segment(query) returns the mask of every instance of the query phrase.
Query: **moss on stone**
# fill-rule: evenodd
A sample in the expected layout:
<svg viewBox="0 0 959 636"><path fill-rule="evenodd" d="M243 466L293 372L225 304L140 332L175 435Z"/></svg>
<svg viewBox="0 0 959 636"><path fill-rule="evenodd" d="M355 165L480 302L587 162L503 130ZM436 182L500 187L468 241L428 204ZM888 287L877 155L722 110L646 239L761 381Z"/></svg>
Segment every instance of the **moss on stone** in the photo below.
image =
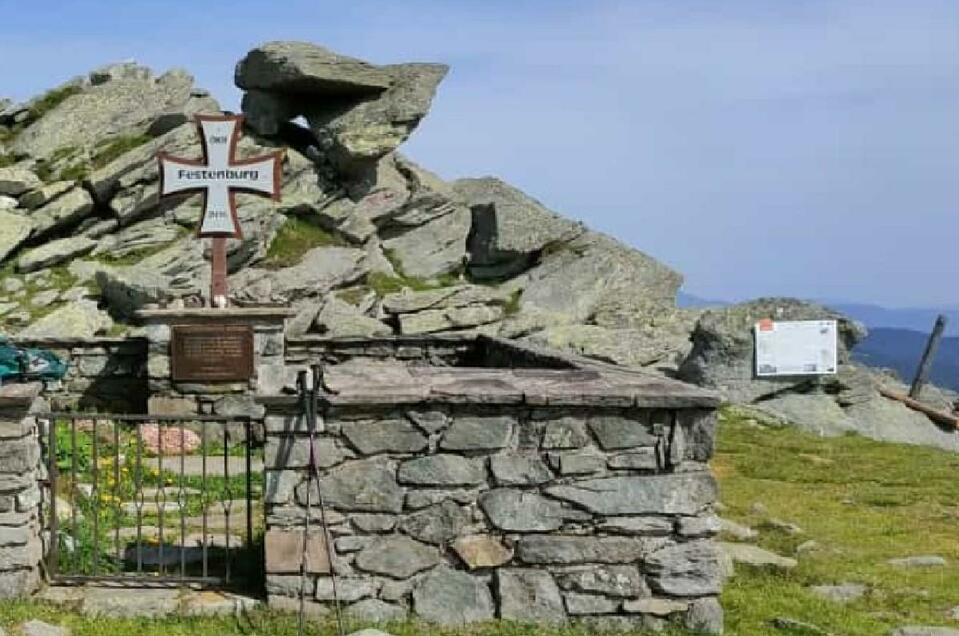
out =
<svg viewBox="0 0 959 636"><path fill-rule="evenodd" d="M261 264L267 268L281 268L296 265L308 251L317 247L330 246L345 246L346 242L324 229L316 222L307 217L291 216L286 221L279 229L268 250L267 255Z"/></svg>
<svg viewBox="0 0 959 636"><path fill-rule="evenodd" d="M73 84L47 92L30 107L23 128L44 116L48 112L52 110L68 98L83 91L80 85Z"/></svg>
<svg viewBox="0 0 959 636"><path fill-rule="evenodd" d="M138 135L126 135L107 140L98 145L98 149L93 155L91 159L91 164L94 169L102 168L127 152L147 143L153 139L151 136L144 134Z"/></svg>
<svg viewBox="0 0 959 636"><path fill-rule="evenodd" d="M505 317L517 314L520 308L520 301L522 294L522 289L517 289L511 293L503 308Z"/></svg>
<svg viewBox="0 0 959 636"><path fill-rule="evenodd" d="M89 172L89 168L86 162L77 162L79 163L71 164L59 172L58 180L67 181L81 181L86 178Z"/></svg>
<svg viewBox="0 0 959 636"><path fill-rule="evenodd" d="M370 288L363 285L340 290L337 291L337 297L346 302L355 305L359 304L369 292Z"/></svg>

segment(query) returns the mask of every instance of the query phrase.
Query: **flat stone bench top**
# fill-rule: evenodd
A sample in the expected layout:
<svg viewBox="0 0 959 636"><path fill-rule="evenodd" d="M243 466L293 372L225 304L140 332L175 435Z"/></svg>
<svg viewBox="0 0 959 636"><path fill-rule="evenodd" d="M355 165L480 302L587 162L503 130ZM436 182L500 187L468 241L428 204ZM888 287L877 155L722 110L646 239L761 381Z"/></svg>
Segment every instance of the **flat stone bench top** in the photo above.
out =
<svg viewBox="0 0 959 636"><path fill-rule="evenodd" d="M715 393L684 383L648 373L607 367L571 369L487 368L411 366L388 362L351 361L347 363L325 367L324 383L331 392L330 403L336 405L390 403L480 403L493 404L580 405L658 408L711 408L719 405L720 397Z"/></svg>

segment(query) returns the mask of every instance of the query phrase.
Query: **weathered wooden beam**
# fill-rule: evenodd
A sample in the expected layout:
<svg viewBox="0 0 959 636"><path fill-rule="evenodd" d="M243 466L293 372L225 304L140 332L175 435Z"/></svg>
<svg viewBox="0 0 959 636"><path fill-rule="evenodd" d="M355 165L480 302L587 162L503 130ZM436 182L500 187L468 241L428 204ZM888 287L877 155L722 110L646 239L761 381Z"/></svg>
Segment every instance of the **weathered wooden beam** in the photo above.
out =
<svg viewBox="0 0 959 636"><path fill-rule="evenodd" d="M941 339L946 323L946 317L941 314L937 317L936 322L927 343L914 379L909 392L909 397L915 400L919 399L924 384L928 381L928 377L931 371L933 361Z"/></svg>
<svg viewBox="0 0 959 636"><path fill-rule="evenodd" d="M901 402L912 409L923 413L938 423L955 428L959 429L959 417L933 408L914 399L908 396L897 393L884 387L879 387L880 394L888 398Z"/></svg>

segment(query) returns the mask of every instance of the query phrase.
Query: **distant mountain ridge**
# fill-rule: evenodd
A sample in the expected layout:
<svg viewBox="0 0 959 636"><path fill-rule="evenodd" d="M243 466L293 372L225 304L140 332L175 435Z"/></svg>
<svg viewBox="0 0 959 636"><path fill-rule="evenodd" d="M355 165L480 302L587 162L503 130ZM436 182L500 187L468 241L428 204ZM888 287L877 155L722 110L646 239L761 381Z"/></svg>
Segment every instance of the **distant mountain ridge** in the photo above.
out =
<svg viewBox="0 0 959 636"><path fill-rule="evenodd" d="M860 343L853 352L853 359L870 366L894 369L903 381L910 382L914 376L927 341L929 334L904 329L884 328L875 328L870 330L868 337ZM941 340L938 351L933 363L930 379L934 384L959 391L959 337L946 337Z"/></svg>
<svg viewBox="0 0 959 636"><path fill-rule="evenodd" d="M868 329L881 328L906 330L922 332L928 334L931 330L939 313L947 317L946 336L959 336L959 308L886 308L881 306L868 304L850 303L840 301L818 300L823 304L833 308L865 324Z"/></svg>

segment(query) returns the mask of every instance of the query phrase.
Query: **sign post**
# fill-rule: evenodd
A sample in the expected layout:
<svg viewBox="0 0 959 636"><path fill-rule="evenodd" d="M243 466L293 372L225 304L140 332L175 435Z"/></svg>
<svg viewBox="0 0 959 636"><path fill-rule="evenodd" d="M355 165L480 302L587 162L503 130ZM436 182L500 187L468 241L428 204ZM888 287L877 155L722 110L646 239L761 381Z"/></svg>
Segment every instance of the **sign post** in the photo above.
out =
<svg viewBox="0 0 959 636"><path fill-rule="evenodd" d="M242 160L236 158L236 147L241 135L243 116L230 116L195 115L202 147L202 158L195 160L174 157L162 152L157 154L160 178L160 196L187 193L201 193L203 197L203 213L197 232L197 238L212 238L211 263L212 268L210 301L213 307L226 307L228 296L226 242L227 238L243 238L236 208L236 193L243 192L270 197L276 201L280 200L282 151Z"/></svg>

